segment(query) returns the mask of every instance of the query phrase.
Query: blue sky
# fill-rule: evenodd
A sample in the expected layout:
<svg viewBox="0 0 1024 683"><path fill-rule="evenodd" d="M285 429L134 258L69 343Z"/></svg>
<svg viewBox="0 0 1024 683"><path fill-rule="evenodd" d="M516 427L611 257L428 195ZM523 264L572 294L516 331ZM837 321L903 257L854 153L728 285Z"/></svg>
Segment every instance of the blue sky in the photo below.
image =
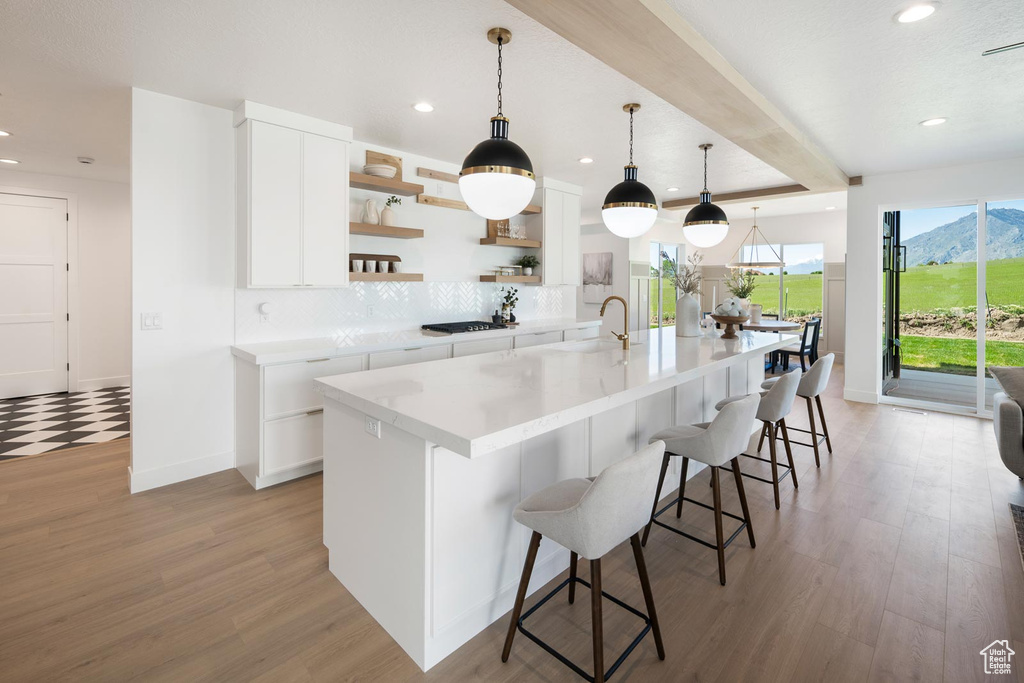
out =
<svg viewBox="0 0 1024 683"><path fill-rule="evenodd" d="M901 239L905 240L951 222L976 211L976 205L972 204L963 206L908 210L901 211ZM1013 208L1024 210L1024 200L1013 200L1015 201L994 202L990 204L988 208Z"/></svg>

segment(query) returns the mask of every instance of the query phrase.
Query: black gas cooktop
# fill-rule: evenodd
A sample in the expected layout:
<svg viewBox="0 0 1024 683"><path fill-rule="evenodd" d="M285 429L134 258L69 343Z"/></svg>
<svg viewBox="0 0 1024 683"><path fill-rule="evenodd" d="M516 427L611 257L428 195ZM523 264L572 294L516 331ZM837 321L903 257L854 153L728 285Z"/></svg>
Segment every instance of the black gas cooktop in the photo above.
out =
<svg viewBox="0 0 1024 683"><path fill-rule="evenodd" d="M438 324L431 324L423 325L422 329L436 332L447 333L456 333L502 329L508 328L504 324L481 321L469 321L465 322L454 322Z"/></svg>

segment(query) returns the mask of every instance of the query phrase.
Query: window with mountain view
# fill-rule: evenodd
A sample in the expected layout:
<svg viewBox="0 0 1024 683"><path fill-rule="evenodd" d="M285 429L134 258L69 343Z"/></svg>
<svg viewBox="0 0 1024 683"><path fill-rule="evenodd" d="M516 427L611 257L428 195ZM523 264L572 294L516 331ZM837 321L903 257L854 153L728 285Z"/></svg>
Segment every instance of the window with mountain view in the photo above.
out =
<svg viewBox="0 0 1024 683"><path fill-rule="evenodd" d="M757 284L750 302L762 305L763 313L773 317L778 316L782 319L803 322L812 318L822 318L822 299L823 243L771 245L785 264L783 268L762 268L754 269ZM770 251L759 245L757 255L752 254L750 246L743 246L742 260L765 260Z"/></svg>

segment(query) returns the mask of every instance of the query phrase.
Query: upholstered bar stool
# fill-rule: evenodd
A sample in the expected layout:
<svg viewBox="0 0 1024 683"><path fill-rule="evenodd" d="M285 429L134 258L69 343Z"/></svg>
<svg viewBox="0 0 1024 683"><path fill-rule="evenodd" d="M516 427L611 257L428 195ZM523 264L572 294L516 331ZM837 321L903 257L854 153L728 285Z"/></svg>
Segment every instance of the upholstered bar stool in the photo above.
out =
<svg viewBox="0 0 1024 683"><path fill-rule="evenodd" d="M533 531L502 654L502 661L507 662L517 629L586 680L600 682L609 679L648 632L652 632L659 658L665 660L665 654L651 589L638 533L647 521L646 504L655 489L659 464L665 451L665 444L657 440L632 456L606 468L597 478L565 480L544 489L523 500L514 511L514 519ZM576 583L591 589L591 602L594 675L590 675L524 627L525 620L564 588L569 587L568 602L574 603ZM647 615L602 590L601 558L626 539L630 541L646 605ZM542 536L571 550L570 576L523 615L522 608ZM602 596L644 621L644 628L628 647L606 671L604 667L603 645ZM591 579L589 583L577 577L577 565L579 556L590 560Z"/></svg>
<svg viewBox="0 0 1024 683"><path fill-rule="evenodd" d="M776 509L780 509L780 498L779 483L789 475L792 479L794 488L799 488L785 419L791 411L801 377L801 371L796 370L780 377L777 382L773 382L768 390L760 393L761 398L757 411L756 417L762 424L758 448L759 453L766 436L769 440L770 460L746 453L740 453L745 457L771 464L772 479L768 479L749 473L742 473L746 477L772 484ZM779 474L776 445L780 429L782 434L788 465L783 473ZM725 398L716 405L716 410L722 410L726 405L741 400L741 396Z"/></svg>
<svg viewBox="0 0 1024 683"><path fill-rule="evenodd" d="M820 397L827 387L834 361L834 354L830 353L817 359L801 379L797 389L797 396L804 398L806 402L810 429L806 430L794 426L789 429L811 435L811 443L796 441L790 442L813 448L816 466L820 468L819 445L824 440L830 455L833 451ZM818 413L820 417L823 436L819 437L816 430L814 410L812 403L816 404ZM761 384L762 389L770 389L773 384L781 380L781 377L772 377ZM759 452L762 447L759 442Z"/></svg>
<svg viewBox="0 0 1024 683"><path fill-rule="evenodd" d="M721 585L726 583L724 551L745 527L751 547L756 547L744 490L738 456L743 453L749 441L760 400L759 394L751 394L725 406L710 423L675 426L655 434L650 441L664 441L666 446L654 501L641 544L645 546L652 526L656 524L717 551ZM684 500L714 512L715 518L716 541L715 545L658 521L659 516L676 504L676 517L681 517ZM710 466L713 492L713 507L685 497L686 477L690 458ZM719 469L727 463L731 463L743 515L740 517L722 510ZM660 510L658 505L671 456L683 456L678 497ZM722 515L741 522L739 527L728 539L724 540Z"/></svg>

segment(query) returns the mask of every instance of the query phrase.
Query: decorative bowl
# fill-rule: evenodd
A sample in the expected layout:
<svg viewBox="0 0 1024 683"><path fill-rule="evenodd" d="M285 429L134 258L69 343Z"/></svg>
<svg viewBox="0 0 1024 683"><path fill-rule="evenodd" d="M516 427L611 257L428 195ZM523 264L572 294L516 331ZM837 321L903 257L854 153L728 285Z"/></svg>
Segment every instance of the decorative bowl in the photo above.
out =
<svg viewBox="0 0 1024 683"><path fill-rule="evenodd" d="M738 338L735 325L741 325L749 320L749 315L743 316L727 316L712 314L711 317L717 322L726 325L721 339L734 339Z"/></svg>
<svg viewBox="0 0 1024 683"><path fill-rule="evenodd" d="M397 168L389 165L381 164L368 164L363 167L364 174L376 177L388 178L389 179L394 178L397 173Z"/></svg>

